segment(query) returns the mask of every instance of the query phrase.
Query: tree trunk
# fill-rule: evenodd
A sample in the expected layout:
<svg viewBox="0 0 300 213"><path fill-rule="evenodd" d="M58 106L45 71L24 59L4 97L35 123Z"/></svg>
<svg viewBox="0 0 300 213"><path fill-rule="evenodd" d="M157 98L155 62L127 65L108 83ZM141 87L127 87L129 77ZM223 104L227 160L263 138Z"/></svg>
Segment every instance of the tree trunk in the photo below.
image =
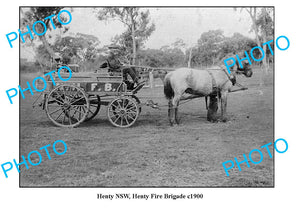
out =
<svg viewBox="0 0 300 213"><path fill-rule="evenodd" d="M250 8L250 11L247 10L250 15L253 25L254 33L255 31L256 41L257 45L261 47L262 45L259 39L258 30L258 28L256 22L256 8L252 8ZM262 86L264 84L263 79L263 74L265 71L265 62L266 64L265 56L262 62L262 66L260 76L260 86ZM253 9L253 15L252 13L252 9ZM265 46L266 48L266 45Z"/></svg>
<svg viewBox="0 0 300 213"><path fill-rule="evenodd" d="M265 57L263 59L264 70L266 74L268 73L268 69L269 67L267 61L267 50L266 46L268 45L264 45L263 48L265 55ZM265 31L263 32L262 33L263 43L267 42L267 36ZM265 18L267 14L266 8L262 8L262 11L264 15Z"/></svg>
<svg viewBox="0 0 300 213"><path fill-rule="evenodd" d="M264 50L265 55L262 61L265 74L266 73L268 73L268 66L267 59L267 55L266 50L267 52L266 47L268 45L264 45L263 48L263 52ZM266 37L264 34L263 39L263 43L268 42L266 41Z"/></svg>
<svg viewBox="0 0 300 213"><path fill-rule="evenodd" d="M135 30L135 26L133 16L133 11L130 12L131 24L131 35L132 39L133 51L132 61L132 65L135 65L136 63L136 45Z"/></svg>
<svg viewBox="0 0 300 213"><path fill-rule="evenodd" d="M40 36L40 38L47 51L50 55L53 59L55 55L55 54L54 50L51 48L45 37L46 36Z"/></svg>
<svg viewBox="0 0 300 213"><path fill-rule="evenodd" d="M257 45L261 47L262 46L260 40L259 41L258 28L256 22L256 8L254 8L254 13L253 15L250 11L249 13L253 24L254 31L256 36L256 41Z"/></svg>
<svg viewBox="0 0 300 213"><path fill-rule="evenodd" d="M135 33L133 30L132 35L133 47L133 51L132 64L135 65L136 63L136 42L135 37Z"/></svg>

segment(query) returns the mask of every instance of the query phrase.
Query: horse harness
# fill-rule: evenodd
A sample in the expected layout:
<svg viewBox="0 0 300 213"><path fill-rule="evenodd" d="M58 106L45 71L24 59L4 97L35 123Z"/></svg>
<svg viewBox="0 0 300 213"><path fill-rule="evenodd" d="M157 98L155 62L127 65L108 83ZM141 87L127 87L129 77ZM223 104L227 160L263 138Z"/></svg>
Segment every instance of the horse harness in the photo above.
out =
<svg viewBox="0 0 300 213"><path fill-rule="evenodd" d="M216 81L211 71L207 70L208 74L211 76L212 82L212 91L211 95L217 95L218 91L219 93L219 87L218 89Z"/></svg>
<svg viewBox="0 0 300 213"><path fill-rule="evenodd" d="M218 88L215 78L212 73L209 69L206 69L206 70L211 77L212 81L212 93L209 95L215 96L219 95L220 89L221 88L228 82L229 79L232 83L234 85L236 84L236 80L235 76L231 75L231 77L224 68L220 67L220 69L222 69L225 73L228 78L221 86L222 87ZM206 108L208 110L207 100L207 96L205 96Z"/></svg>
<svg viewBox="0 0 300 213"><path fill-rule="evenodd" d="M206 70L211 77L212 81L212 95L216 95L219 91L219 89L216 82L215 78L212 73L209 69L206 69ZM221 67L219 68L222 69L225 73L228 78L228 80L225 81L221 86L220 88L222 88L229 79L230 80L234 86L236 83L236 79L234 75L229 75L225 69Z"/></svg>

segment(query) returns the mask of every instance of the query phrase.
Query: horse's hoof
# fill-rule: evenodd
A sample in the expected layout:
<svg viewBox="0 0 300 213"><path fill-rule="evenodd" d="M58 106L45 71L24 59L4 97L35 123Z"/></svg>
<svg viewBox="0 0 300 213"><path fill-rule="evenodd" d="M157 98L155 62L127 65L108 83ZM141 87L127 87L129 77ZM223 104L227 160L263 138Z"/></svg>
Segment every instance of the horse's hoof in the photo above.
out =
<svg viewBox="0 0 300 213"><path fill-rule="evenodd" d="M214 121L212 120L216 120L212 117L211 116L207 117L207 121L212 122Z"/></svg>
<svg viewBox="0 0 300 213"><path fill-rule="evenodd" d="M221 121L223 122L227 122L229 120L226 118L222 118Z"/></svg>
<svg viewBox="0 0 300 213"><path fill-rule="evenodd" d="M172 127L177 126L179 126L179 123L175 122L174 122L170 123L171 128Z"/></svg>
<svg viewBox="0 0 300 213"><path fill-rule="evenodd" d="M207 121L214 123L218 122L218 119L217 118L207 117Z"/></svg>
<svg viewBox="0 0 300 213"><path fill-rule="evenodd" d="M218 119L210 119L212 120L207 120L212 123L217 123L218 121Z"/></svg>

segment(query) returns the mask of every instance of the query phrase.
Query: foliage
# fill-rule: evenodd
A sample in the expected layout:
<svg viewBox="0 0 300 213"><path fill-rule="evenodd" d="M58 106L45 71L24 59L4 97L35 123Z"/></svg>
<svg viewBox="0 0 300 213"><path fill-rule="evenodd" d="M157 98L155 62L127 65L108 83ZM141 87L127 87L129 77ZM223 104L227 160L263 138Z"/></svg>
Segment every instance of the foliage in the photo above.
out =
<svg viewBox="0 0 300 213"><path fill-rule="evenodd" d="M197 54L197 58L193 57L192 56L192 61L196 62L195 61L195 60L200 61L204 60L208 64L214 64L222 48L223 42L224 44L225 37L222 30L210 30L210 31L202 33L200 39L198 39L198 46L196 49Z"/></svg>
<svg viewBox="0 0 300 213"><path fill-rule="evenodd" d="M33 62L28 61L25 59L21 59L20 62L20 69L22 72L23 73L28 73L41 71L39 69L39 65Z"/></svg>
<svg viewBox="0 0 300 213"><path fill-rule="evenodd" d="M268 41L273 39L274 35L274 21L272 17L274 12L274 8L270 7L250 7L248 8L241 8L241 12L244 9L247 11L252 21L252 24L250 30L255 32L257 46L261 46L266 54L264 58L263 58L261 62L262 66L262 70L266 73L268 72L269 64L269 62L273 61L273 56L269 53L271 52L267 49L266 45L261 45L264 43ZM261 77L261 85L263 84L262 79ZM273 44L272 47L273 49Z"/></svg>
<svg viewBox="0 0 300 213"><path fill-rule="evenodd" d="M56 15L61 11L64 7L31 7L29 8L20 8L20 30L23 32L29 31L27 29L27 24L31 28L34 23L39 20L43 20L47 28L47 33L41 36L35 36L35 39L32 40L28 34L24 36L26 42L20 44L25 48L29 48L33 50L31 53L33 53L34 57L41 68L44 71L49 68L49 62L44 61L55 54L48 41L46 37L51 38L51 34L49 32L53 30L51 21L52 19L55 26L57 28L63 29L62 33L68 32L68 27L62 25L58 20ZM42 33L44 30L43 25L37 24L35 28L38 33ZM41 41L45 50L41 50L41 46L37 46ZM55 15L51 20L45 18L54 14ZM61 19L64 23L65 19L62 15ZM38 54L42 52L42 55ZM45 56L46 58L42 57Z"/></svg>
<svg viewBox="0 0 300 213"><path fill-rule="evenodd" d="M126 31L119 35L115 36L112 42L121 46L123 51L123 55L127 55L130 62L135 64L135 60L137 56L137 51L142 47L144 43L149 37L155 29L155 25L150 23L150 17L149 10L144 11L139 8L133 7L125 7L121 8L113 7L108 7L97 11L96 16L100 21L105 20L114 19L112 20L117 20L123 23L126 27Z"/></svg>
<svg viewBox="0 0 300 213"><path fill-rule="evenodd" d="M98 38L92 35L82 34L83 33L78 33L74 36L67 36L62 38L58 37L57 38L54 44L53 48L56 52L60 52L62 57L64 61L64 63L70 63L72 60L72 63L79 63L85 61L94 61L99 51L99 46L100 42Z"/></svg>
<svg viewBox="0 0 300 213"><path fill-rule="evenodd" d="M38 61L46 68L44 69L48 69L50 68L51 70L51 63L52 59L51 56L44 46L45 45L41 44L37 46L35 52L36 50L36 58L35 56L36 62Z"/></svg>
<svg viewBox="0 0 300 213"><path fill-rule="evenodd" d="M188 49L183 40L179 38L172 44L164 46L159 49L145 49L144 45L147 40L155 30L155 25L151 22L149 10L133 7L108 7L96 10L96 16L101 21L119 20L126 28L124 32L115 36L112 40L112 44L120 46L121 55L126 59L122 62L135 64L135 60L139 65L155 67L178 67L187 66L189 58L191 58L191 66L194 67L215 65L222 59L227 56L234 54L239 54L245 51L249 52L254 46L257 46L257 41L247 37L239 33L235 33L230 37L225 36L223 31L219 29L202 33L199 38L196 45ZM53 38L53 42L49 43L45 36L51 37L51 33L44 36L39 37L40 41L36 42L38 39L31 40L29 39L21 45L27 45L34 49L36 64L50 70L53 53L59 52L63 59L63 63L67 64L72 63L79 64L82 70L86 70L90 71L98 68L100 63L106 59L103 54L105 47L100 48L100 41L96 36L79 33L73 35L63 36L62 34L69 29L61 25L56 18L53 18L55 26L62 29L62 33ZM263 42L267 39L273 39L274 31L273 8L243 8L251 14L251 18L255 13L255 22L252 23L251 29L257 31L259 41ZM21 30L25 30L27 25L31 26L36 20L44 20L44 18L53 14L58 14L64 7L33 7L21 11ZM48 30L52 30L52 25L49 19L45 20ZM261 58L260 51L254 50L254 58ZM42 26L38 24L37 31L42 30ZM267 59L271 52L267 50Z"/></svg>
<svg viewBox="0 0 300 213"><path fill-rule="evenodd" d="M266 9L262 9L257 16L256 22L257 28L258 26L258 32L260 36L265 35L267 40L269 40L273 39L274 33L274 23L272 17L273 10L265 8Z"/></svg>
<svg viewBox="0 0 300 213"><path fill-rule="evenodd" d="M155 67L180 67L184 66L185 56L183 52L178 48L173 48L169 46L165 46L158 50L156 49L149 49L140 51L138 58L141 65Z"/></svg>
<svg viewBox="0 0 300 213"><path fill-rule="evenodd" d="M94 65L100 63L99 60L105 60L101 53L104 52L104 49L99 47L100 42L98 38L92 35L83 34L78 32L75 36L66 36L62 38L58 36L55 40L54 44L50 46L55 52L59 53L62 58L62 63L67 64L74 63L80 65L81 69L85 70L88 68L97 69L95 68L99 65ZM36 49L37 53L36 60L40 61L43 65L50 69L51 69L51 60L52 60L51 56L44 46L44 44L40 44ZM93 66L89 66L88 64L94 64Z"/></svg>
<svg viewBox="0 0 300 213"><path fill-rule="evenodd" d="M47 27L47 29L52 30L52 27L51 20L49 19L44 20L45 18L54 14L55 15L52 19L54 24L57 28L61 28L64 26L58 21L57 16L57 14L64 8L62 7L30 7L28 11L24 12L22 12L21 25L21 26L25 28L26 26L27 25L32 26L34 22L38 21L39 20L43 20ZM37 32L43 32L43 28L42 25L36 25ZM61 20L63 21L67 20L63 17L61 17Z"/></svg>
<svg viewBox="0 0 300 213"><path fill-rule="evenodd" d="M256 44L254 40L247 37L239 33L235 33L230 37L225 37L222 30L210 30L212 31L205 32L201 35L196 46L193 47L192 56L192 67L206 66L210 66L219 63L222 58L236 54L242 55L241 53L245 51L245 50L249 52ZM173 44L164 46L159 49L152 49L140 50L137 56L140 65L146 66L157 67L183 67L187 65L189 50L185 51L186 49L186 45L182 39L177 39ZM254 51L254 57L259 58L260 51Z"/></svg>
<svg viewBox="0 0 300 213"><path fill-rule="evenodd" d="M235 33L230 37L225 37L222 30L210 30L210 31L203 33L198 41L198 45L193 48L192 61L192 66L209 66L214 65L220 63L220 60L227 56L235 54L239 54L245 51L249 52L256 44L253 40L239 33ZM259 58L255 55L260 53L255 51L254 54L257 58Z"/></svg>
<svg viewBox="0 0 300 213"><path fill-rule="evenodd" d="M28 24L30 28L32 28L33 23L39 20L43 20L47 28L47 32L49 29L49 31L53 30L53 27L51 21L52 19L54 24L56 28L63 28L63 33L67 32L69 28L65 26L64 26L58 21L57 14L64 8L62 7L30 7L29 10L28 10L24 12L21 8L21 21L20 25L21 27L21 31L27 31L26 25L27 26ZM42 24L38 24L34 27L38 33L42 33L44 30L44 28ZM43 41L44 38L45 40L45 35L48 35L49 39L51 36L48 31L47 33L42 36L38 36L39 39ZM47 17L52 15L56 15L50 19L44 19ZM66 18L62 16L61 20L65 22ZM36 40L29 40L32 42L36 42ZM23 44L28 44L28 41ZM24 36L27 37L25 36L30 37L29 35Z"/></svg>

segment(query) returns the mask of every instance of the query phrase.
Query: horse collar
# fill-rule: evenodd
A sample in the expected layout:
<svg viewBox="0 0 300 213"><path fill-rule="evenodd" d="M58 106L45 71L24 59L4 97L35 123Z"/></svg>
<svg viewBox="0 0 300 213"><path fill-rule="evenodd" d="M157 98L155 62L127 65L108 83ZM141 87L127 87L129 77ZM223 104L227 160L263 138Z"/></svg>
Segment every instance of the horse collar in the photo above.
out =
<svg viewBox="0 0 300 213"><path fill-rule="evenodd" d="M234 74L231 74L230 75L224 67L220 67L222 71L223 70L224 71L226 75L233 85L233 87L236 83L236 78ZM231 72L233 73L233 71Z"/></svg>

